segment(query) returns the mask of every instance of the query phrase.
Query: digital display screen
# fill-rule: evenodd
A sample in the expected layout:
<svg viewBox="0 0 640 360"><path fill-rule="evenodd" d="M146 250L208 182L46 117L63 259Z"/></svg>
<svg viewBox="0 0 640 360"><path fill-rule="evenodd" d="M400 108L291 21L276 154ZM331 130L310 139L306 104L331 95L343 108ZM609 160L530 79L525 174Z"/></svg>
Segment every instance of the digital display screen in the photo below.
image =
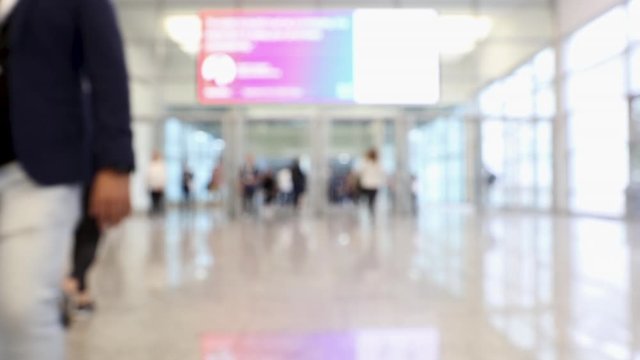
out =
<svg viewBox="0 0 640 360"><path fill-rule="evenodd" d="M400 9L364 9L345 11L206 11L201 14L203 29L203 41L198 61L198 93L201 103L209 105L282 103L333 104L433 104L439 101L439 54L433 40L437 13L432 10Z"/></svg>

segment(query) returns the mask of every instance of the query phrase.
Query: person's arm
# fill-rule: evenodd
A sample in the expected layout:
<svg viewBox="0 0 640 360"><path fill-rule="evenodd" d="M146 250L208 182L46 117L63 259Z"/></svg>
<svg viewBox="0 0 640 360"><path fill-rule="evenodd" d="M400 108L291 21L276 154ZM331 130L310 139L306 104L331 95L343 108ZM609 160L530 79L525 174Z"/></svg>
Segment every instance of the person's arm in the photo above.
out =
<svg viewBox="0 0 640 360"><path fill-rule="evenodd" d="M91 103L93 127L92 146L94 165L97 170L90 206L90 210L103 226L115 225L130 213L129 174L134 168L128 81L122 42L114 10L109 0L77 0L80 35L83 52L84 70L91 86Z"/></svg>

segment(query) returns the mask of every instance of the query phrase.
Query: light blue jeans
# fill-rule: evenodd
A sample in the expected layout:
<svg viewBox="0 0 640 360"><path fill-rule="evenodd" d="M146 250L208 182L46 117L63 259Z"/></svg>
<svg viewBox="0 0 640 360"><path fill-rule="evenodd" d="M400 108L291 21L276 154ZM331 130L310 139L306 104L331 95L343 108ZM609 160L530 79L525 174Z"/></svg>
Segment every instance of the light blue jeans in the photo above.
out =
<svg viewBox="0 0 640 360"><path fill-rule="evenodd" d="M42 187L33 182L18 164L11 164L0 168L0 360L63 360L65 356L64 351L64 335L61 325L59 304L61 283L63 272L67 263L73 228L79 215L80 195L78 186L62 186Z"/></svg>

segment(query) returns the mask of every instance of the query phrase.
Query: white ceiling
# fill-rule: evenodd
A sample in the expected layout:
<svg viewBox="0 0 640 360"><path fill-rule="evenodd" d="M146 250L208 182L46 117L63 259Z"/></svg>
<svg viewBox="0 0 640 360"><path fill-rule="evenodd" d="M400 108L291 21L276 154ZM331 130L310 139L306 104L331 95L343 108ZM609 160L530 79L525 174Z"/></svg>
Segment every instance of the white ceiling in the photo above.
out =
<svg viewBox="0 0 640 360"><path fill-rule="evenodd" d="M442 77L443 105L462 103L469 100L481 85L506 73L535 53L550 44L553 26L549 0L448 0L444 1L412 0L351 0L347 1L329 0L244 0L236 2L228 0L115 0L125 40L132 81L134 101L134 111L139 114L151 116L162 112L161 107L182 106L197 106L195 85L196 77L194 58L184 53L167 38L162 23L166 16L177 14L194 14L203 9L230 8L236 5L248 8L343 8L366 7L430 7L446 14L474 14L490 17L493 21L493 28L490 36L472 54L454 61L445 61L442 65Z"/></svg>

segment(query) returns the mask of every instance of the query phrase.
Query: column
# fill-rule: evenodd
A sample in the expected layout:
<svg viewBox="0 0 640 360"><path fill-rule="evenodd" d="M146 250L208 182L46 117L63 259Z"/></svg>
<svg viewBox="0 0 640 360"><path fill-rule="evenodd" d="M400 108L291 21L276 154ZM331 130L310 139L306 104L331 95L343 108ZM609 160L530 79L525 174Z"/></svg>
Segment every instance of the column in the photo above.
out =
<svg viewBox="0 0 640 360"><path fill-rule="evenodd" d="M397 115L395 119L395 132L396 154L396 167L394 196L394 208L397 215L407 215L412 213L412 184L409 154L410 148L409 139L409 135L414 123L414 118L404 112Z"/></svg>
<svg viewBox="0 0 640 360"><path fill-rule="evenodd" d="M564 76L564 47L558 19L556 17L555 32L556 76L555 84L556 100L556 117L553 123L553 206L554 212L566 212L569 210L568 155L567 130L567 121L566 100L565 96L566 90L566 84Z"/></svg>
<svg viewBox="0 0 640 360"><path fill-rule="evenodd" d="M318 110L315 115L310 121L309 127L311 144L311 171L308 177L308 192L309 204L312 214L319 216L326 214L329 206L327 191L329 184L329 147L330 139L329 132L331 124L329 119L324 111Z"/></svg>
<svg viewBox="0 0 640 360"><path fill-rule="evenodd" d="M467 146L465 152L467 159L467 170L468 174L467 179L467 201L473 204L479 213L483 213L487 205L489 198L487 194L488 190L483 172L482 145L482 118L478 116L476 117L470 117L465 119L466 139Z"/></svg>
<svg viewBox="0 0 640 360"><path fill-rule="evenodd" d="M222 117L222 133L226 145L223 158L224 164L224 182L226 190L225 206L228 214L231 218L237 217L241 212L241 201L238 189L238 172L243 162L244 152L245 117L236 109L232 109Z"/></svg>

